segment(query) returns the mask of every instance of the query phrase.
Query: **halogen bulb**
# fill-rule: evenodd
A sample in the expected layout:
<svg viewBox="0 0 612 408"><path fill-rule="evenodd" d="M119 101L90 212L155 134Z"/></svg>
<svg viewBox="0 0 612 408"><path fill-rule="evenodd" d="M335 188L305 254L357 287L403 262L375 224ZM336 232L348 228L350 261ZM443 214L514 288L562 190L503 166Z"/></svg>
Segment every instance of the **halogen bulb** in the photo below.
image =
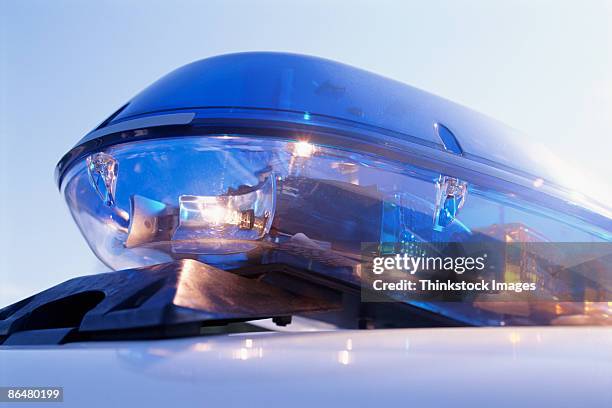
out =
<svg viewBox="0 0 612 408"><path fill-rule="evenodd" d="M214 227L217 227L225 224L232 225L237 225L237 211L233 210L229 204L223 202L228 201L223 197L212 197L206 196L202 197L194 196L179 196L180 214L180 219L183 225L198 225L202 224Z"/></svg>
<svg viewBox="0 0 612 408"><path fill-rule="evenodd" d="M293 155L297 157L302 157L307 158L312 156L315 151L315 146L312 144L306 141L300 141L293 144Z"/></svg>
<svg viewBox="0 0 612 408"><path fill-rule="evenodd" d="M242 186L237 189L230 189L227 194L216 196L181 195L178 200L179 206L178 226L172 237L174 251L180 253L225 253L242 252L247 248L255 247L243 241L253 241L262 239L268 232L270 228L275 208L275 176L271 174L255 187Z"/></svg>

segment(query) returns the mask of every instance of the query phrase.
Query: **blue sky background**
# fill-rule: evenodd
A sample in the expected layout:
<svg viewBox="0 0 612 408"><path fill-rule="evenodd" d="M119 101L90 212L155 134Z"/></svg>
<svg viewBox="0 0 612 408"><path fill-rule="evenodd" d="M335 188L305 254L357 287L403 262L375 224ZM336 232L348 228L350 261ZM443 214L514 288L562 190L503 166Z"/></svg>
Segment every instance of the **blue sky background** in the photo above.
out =
<svg viewBox="0 0 612 408"><path fill-rule="evenodd" d="M0 305L5 305L69 278L104 270L84 242L53 182L53 169L58 160L77 140L144 87L171 70L191 61L223 53L258 50L286 51L316 55L358 66L427 90L480 111L518 128L561 158L557 167L575 179L578 173L567 171L574 164L592 175L582 179L598 190L612 190L610 157L612 132L612 2L593 0L422 1L226 1L56 1L0 0Z"/></svg>

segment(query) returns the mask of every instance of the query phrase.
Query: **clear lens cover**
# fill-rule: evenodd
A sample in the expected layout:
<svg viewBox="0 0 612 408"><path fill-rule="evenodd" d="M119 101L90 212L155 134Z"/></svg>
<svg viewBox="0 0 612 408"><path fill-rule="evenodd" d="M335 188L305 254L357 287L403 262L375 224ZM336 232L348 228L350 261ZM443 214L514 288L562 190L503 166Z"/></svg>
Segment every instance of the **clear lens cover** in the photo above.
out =
<svg viewBox="0 0 612 408"><path fill-rule="evenodd" d="M468 242L476 240L547 242L604 242L612 240L608 224L589 223L552 208L543 208L512 193L497 191L476 178L469 180L418 168L372 155L299 141L241 135L177 137L119 144L90 155L69 170L62 187L71 212L88 243L99 258L114 270L155 264L183 258L196 259L225 268L282 261L358 284L362 243L398 243L405 245L415 242Z"/></svg>

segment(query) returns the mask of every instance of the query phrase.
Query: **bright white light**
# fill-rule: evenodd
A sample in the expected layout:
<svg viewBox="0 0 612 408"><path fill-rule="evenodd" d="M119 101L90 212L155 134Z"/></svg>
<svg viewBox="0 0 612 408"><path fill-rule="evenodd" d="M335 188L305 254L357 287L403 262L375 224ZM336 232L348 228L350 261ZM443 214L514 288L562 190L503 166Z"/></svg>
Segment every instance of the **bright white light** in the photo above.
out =
<svg viewBox="0 0 612 408"><path fill-rule="evenodd" d="M180 215L181 223L186 225L191 224L200 226L206 224L218 226L224 224L237 224L239 221L239 216L237 211L231 207L230 203L226 202L225 198L212 196L182 196L179 198L180 208Z"/></svg>
<svg viewBox="0 0 612 408"><path fill-rule="evenodd" d="M231 215L231 211L221 205L210 205L202 209L202 218L208 222L217 225L225 223L229 223L232 219Z"/></svg>
<svg viewBox="0 0 612 408"><path fill-rule="evenodd" d="M293 155L299 157L308 157L312 156L315 151L315 146L306 141L299 141L299 142L293 144Z"/></svg>
<svg viewBox="0 0 612 408"><path fill-rule="evenodd" d="M539 188L543 186L544 184L544 180L542 178L538 178L534 180L533 183L532 183L535 188Z"/></svg>

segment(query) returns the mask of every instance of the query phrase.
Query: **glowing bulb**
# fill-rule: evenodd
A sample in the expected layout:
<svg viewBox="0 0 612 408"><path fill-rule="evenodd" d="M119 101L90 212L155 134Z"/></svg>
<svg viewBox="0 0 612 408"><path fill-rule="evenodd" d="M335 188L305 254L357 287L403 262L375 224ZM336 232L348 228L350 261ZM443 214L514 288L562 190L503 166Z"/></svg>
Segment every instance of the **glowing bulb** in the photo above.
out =
<svg viewBox="0 0 612 408"><path fill-rule="evenodd" d="M202 218L212 224L217 225L224 223L229 223L233 224L232 219L232 211L229 210L220 205L211 205L204 209L203 208L201 214Z"/></svg>
<svg viewBox="0 0 612 408"><path fill-rule="evenodd" d="M180 218L180 226L190 226L202 228L209 226L219 227L224 225L241 227L243 225L251 225L254 223L248 218L252 211L248 211L242 212L232 204L228 197L218 196L179 196L180 210L179 209Z"/></svg>
<svg viewBox="0 0 612 408"><path fill-rule="evenodd" d="M306 157L304 158L310 157L314 154L315 150L315 146L306 141L299 141L299 142L293 144L293 155L299 157Z"/></svg>
<svg viewBox="0 0 612 408"><path fill-rule="evenodd" d="M245 241L253 241L262 239L270 229L275 209L275 176L271 175L255 186L242 186L237 189L230 188L227 193L215 196L206 196L184 195L179 196L178 224L172 235L173 251L180 253L231 253L242 252L252 249L254 245L249 245Z"/></svg>

